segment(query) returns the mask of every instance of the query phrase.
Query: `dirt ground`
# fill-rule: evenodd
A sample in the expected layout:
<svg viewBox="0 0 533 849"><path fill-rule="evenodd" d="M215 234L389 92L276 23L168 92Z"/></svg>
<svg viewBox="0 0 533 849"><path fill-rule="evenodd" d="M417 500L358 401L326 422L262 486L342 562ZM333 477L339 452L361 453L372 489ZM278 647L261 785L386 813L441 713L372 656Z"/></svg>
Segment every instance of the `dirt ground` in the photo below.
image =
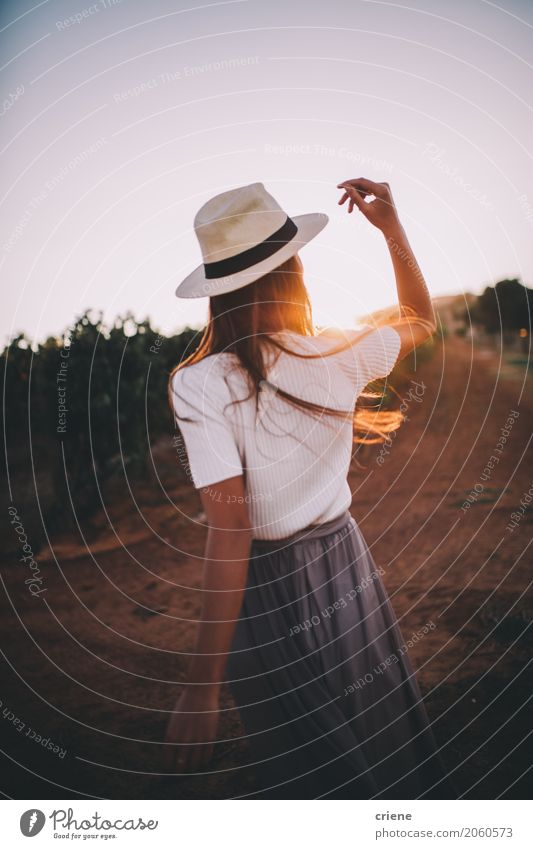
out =
<svg viewBox="0 0 533 849"><path fill-rule="evenodd" d="M521 511L520 502L533 484L530 446L533 398L524 365L506 363L502 370L497 351L472 350L468 341L451 337L416 371L405 423L389 447L366 446L351 469L352 510L380 566L406 641L428 622L436 625L409 650L443 756L465 798L528 798L531 793L527 737L531 728L531 626L533 607L530 587L533 502ZM247 751L237 713L224 691L218 742L208 775L170 779L162 776L161 753L167 713L175 701L193 643L204 534L198 497L183 476L170 435L154 449L152 479L147 483L115 486L106 493L105 508L73 536L59 533L36 555L46 591L33 598L16 548L8 552L2 571L2 688L0 693L3 794L15 798L235 798L253 792L254 773L246 765ZM408 382L399 392L405 399L411 386ZM516 525L508 530L514 512Z"/></svg>

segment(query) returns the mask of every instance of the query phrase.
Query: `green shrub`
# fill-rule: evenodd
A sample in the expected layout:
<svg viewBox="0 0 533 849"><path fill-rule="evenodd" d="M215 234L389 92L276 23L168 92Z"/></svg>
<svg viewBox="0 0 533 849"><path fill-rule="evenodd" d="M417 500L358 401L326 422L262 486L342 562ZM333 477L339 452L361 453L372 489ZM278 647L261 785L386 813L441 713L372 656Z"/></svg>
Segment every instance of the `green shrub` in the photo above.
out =
<svg viewBox="0 0 533 849"><path fill-rule="evenodd" d="M188 328L172 338L158 335L148 321L136 322L130 314L118 319L110 329L102 324L102 316L88 312L77 318L61 340L53 337L33 349L25 335L17 335L1 354L5 385L4 423L6 438L6 453L10 476L25 483L18 486L13 498L39 497L39 489L50 490L49 509L44 511L46 517L66 521L74 509L77 518L88 514L100 505L100 487L115 473L136 477L144 475L150 446L161 434L171 432L173 424L167 401L167 382L170 371L190 349L199 332Z"/></svg>

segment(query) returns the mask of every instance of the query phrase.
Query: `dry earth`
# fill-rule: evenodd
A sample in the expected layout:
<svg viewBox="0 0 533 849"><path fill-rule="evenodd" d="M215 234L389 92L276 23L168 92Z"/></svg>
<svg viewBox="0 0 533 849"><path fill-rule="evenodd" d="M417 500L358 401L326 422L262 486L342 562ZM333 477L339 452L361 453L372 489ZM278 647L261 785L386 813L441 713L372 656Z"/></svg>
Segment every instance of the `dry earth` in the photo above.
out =
<svg viewBox="0 0 533 849"><path fill-rule="evenodd" d="M430 620L437 626L409 650L444 757L466 798L528 798L527 735L530 731L532 602L529 594L533 503L512 532L505 529L533 481L530 452L532 412L531 381L520 365L501 368L496 352L472 350L467 342L453 337L416 371L420 401L408 404L407 420L385 456L380 446L364 447L349 475L354 494L352 509L380 566L406 640ZM9 551L3 568L1 732L4 795L17 798L230 798L253 792L253 771L246 766L247 751L236 712L225 692L217 748L208 775L170 779L161 776L161 748L167 713L175 701L193 643L204 533L198 497L181 474L170 435L154 450L154 475L148 483L109 488L104 509L74 535L57 534L37 556L46 590L38 599L30 596L16 549ZM494 455L503 428L513 410L518 412L500 455ZM467 511L461 506L478 483L476 498ZM491 456L499 456L488 477L481 478ZM62 748L58 753L43 746L43 740ZM399 390L403 398L410 388L408 383Z"/></svg>

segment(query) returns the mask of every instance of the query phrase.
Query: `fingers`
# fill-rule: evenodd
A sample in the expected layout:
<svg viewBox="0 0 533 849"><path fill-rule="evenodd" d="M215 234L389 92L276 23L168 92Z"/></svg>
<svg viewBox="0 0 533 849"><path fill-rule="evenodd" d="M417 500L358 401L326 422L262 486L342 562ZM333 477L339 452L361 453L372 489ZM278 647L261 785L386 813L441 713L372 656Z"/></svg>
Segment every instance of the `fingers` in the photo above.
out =
<svg viewBox="0 0 533 849"><path fill-rule="evenodd" d="M339 201L339 205L344 204L346 200L350 198L349 211L350 212L352 211L354 202L351 198L353 192L357 193L358 190L351 187L347 187L344 194ZM358 192L363 199L365 197L365 193Z"/></svg>
<svg viewBox="0 0 533 849"><path fill-rule="evenodd" d="M191 772L202 770L207 767L211 759L213 751L213 746L205 744L200 746L196 746L191 753L189 763L189 768Z"/></svg>
<svg viewBox="0 0 533 849"><path fill-rule="evenodd" d="M353 208L353 203L354 203L351 197L351 190L347 190L339 202L340 205L344 204L344 203L348 198L350 201L348 207L348 212L351 213Z"/></svg>
<svg viewBox="0 0 533 849"><path fill-rule="evenodd" d="M386 182L379 183L362 177L359 178L347 180L337 184L337 188L343 188L346 190L350 187L359 191L364 196L370 194L372 194L379 198L386 197L390 192L390 185Z"/></svg>
<svg viewBox="0 0 533 849"><path fill-rule="evenodd" d="M350 197L350 199L355 191L364 199L368 194L374 193L364 188L359 180L347 180L337 185L337 188L341 188L345 190L344 191L343 199Z"/></svg>
<svg viewBox="0 0 533 849"><path fill-rule="evenodd" d="M178 736L173 728L167 735L164 757L165 768L170 775L183 775L201 770L208 765L214 750L214 739L215 735L211 729L205 729L199 736L198 729L181 728ZM198 742L203 738L207 742Z"/></svg>
<svg viewBox="0 0 533 849"><path fill-rule="evenodd" d="M377 188L388 185L385 183L376 182L364 177L360 177L343 181L337 185L338 188L342 188L346 186L358 187L364 190L368 193L376 193L373 191Z"/></svg>
<svg viewBox="0 0 533 849"><path fill-rule="evenodd" d="M187 773L190 768L193 746L180 744L182 745L174 744L171 749L169 772L173 775L181 775Z"/></svg>
<svg viewBox="0 0 533 849"><path fill-rule="evenodd" d="M359 210L364 211L366 203L362 197L357 189L350 187L346 187L346 193L350 199L348 208L348 212L351 213L355 205Z"/></svg>
<svg viewBox="0 0 533 849"><path fill-rule="evenodd" d="M167 772L171 772L175 769L176 751L176 747L170 744L170 742L167 738L165 741L166 745L164 746L163 753L163 763L164 767Z"/></svg>
<svg viewBox="0 0 533 849"><path fill-rule="evenodd" d="M165 739L166 745L164 753L164 759L165 765L170 775L178 776L201 771L207 767L213 754L217 733L218 711L201 711L181 710L182 715L178 713L173 714L167 728Z"/></svg>
<svg viewBox="0 0 533 849"><path fill-rule="evenodd" d="M175 762L175 771L179 774L184 774L191 771L191 764L193 757L194 747L190 746L181 745L176 747Z"/></svg>

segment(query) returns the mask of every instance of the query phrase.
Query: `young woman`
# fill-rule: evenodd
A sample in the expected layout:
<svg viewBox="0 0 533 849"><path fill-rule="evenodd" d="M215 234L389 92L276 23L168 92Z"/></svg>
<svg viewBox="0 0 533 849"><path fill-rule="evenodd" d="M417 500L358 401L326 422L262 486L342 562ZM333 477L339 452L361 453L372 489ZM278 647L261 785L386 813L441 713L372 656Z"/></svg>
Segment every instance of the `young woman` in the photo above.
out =
<svg viewBox="0 0 533 849"><path fill-rule="evenodd" d="M399 306L398 319L381 328L316 332L298 251L326 225L328 217L320 213L289 217L259 182L212 197L198 212L194 224L205 261L176 289L178 297L209 297L209 319L199 346L171 375L170 400L187 449L188 467L207 518L202 615L188 678L166 730L173 772L196 772L207 769L217 734L220 685L226 678L243 721L257 783L254 798L449 798L455 795L440 758L401 633L378 569L350 512L351 492L346 480L352 452L356 401L370 381L388 375L396 362L435 332L435 321L429 294L397 213L388 184L362 178L342 182L340 203L359 210L385 236L395 273Z"/></svg>

